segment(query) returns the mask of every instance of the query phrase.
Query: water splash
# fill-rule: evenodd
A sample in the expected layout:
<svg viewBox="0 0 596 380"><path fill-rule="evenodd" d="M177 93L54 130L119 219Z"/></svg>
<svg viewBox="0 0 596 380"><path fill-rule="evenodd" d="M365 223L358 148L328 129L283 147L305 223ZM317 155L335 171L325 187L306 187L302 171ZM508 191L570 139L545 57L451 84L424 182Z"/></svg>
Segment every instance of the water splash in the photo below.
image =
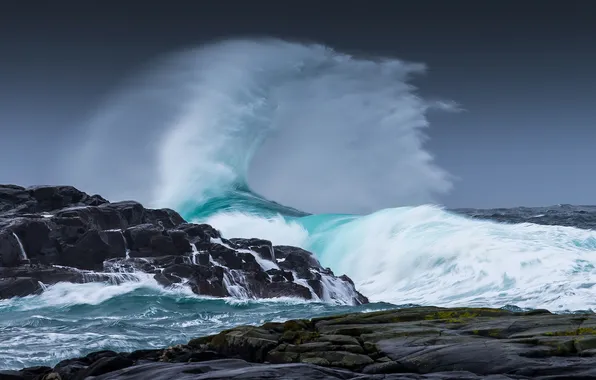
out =
<svg viewBox="0 0 596 380"><path fill-rule="evenodd" d="M251 209L262 212L367 212L392 205L428 202L451 188L449 175L434 164L432 155L424 149L427 112L432 109L455 109L445 102L429 102L419 97L410 77L424 73L425 65L388 58L373 59L348 55L319 44L303 44L271 39L221 41L172 56L153 66L131 86L109 101L89 123L88 132L75 161L69 155L65 181L114 199L135 199L145 203L185 210L198 207L203 215L223 210ZM295 207L300 211L267 201L254 194L251 189L271 200ZM115 133L123 138L113 140Z"/></svg>
<svg viewBox="0 0 596 380"><path fill-rule="evenodd" d="M17 234L13 232L12 234L16 240L18 244L20 250L21 260L27 262L25 261L29 261L29 260L23 245L20 239Z"/></svg>

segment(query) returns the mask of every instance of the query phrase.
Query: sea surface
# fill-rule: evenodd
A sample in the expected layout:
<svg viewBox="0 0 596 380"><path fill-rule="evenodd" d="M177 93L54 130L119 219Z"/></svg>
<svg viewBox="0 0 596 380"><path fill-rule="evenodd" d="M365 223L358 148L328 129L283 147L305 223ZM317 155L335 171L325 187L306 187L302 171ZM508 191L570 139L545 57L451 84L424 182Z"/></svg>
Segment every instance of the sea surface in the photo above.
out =
<svg viewBox="0 0 596 380"><path fill-rule="evenodd" d="M424 147L427 111L456 111L451 102L425 102L408 80L424 71L424 65L385 58L357 58L323 46L273 40L225 41L183 52L166 63L158 64L103 105L91 119L79 149L68 149L61 181L114 200L134 199L149 207L172 207L188 221L210 223L227 237L265 238L277 245L293 245L312 251L324 266L353 279L357 289L371 300L370 305L325 304L295 300L212 299L196 296L184 288L163 289L150 277L139 273L135 281L114 285L97 283L57 284L38 296L0 301L0 369L55 364L61 360L104 349L120 351L162 347L238 325L348 312L359 312L414 305L543 308L556 312L596 311L596 206L555 205L550 207L481 210L473 209L450 210L437 205L445 191L457 191L447 172L436 165Z"/></svg>
<svg viewBox="0 0 596 380"><path fill-rule="evenodd" d="M184 343L194 337L211 334L233 326L349 312L362 312L417 305L546 308L555 312L593 312L596 308L596 232L589 229L596 222L596 208L562 205L544 208L522 208L491 210L467 210L449 211L430 206L384 210L377 216L322 216L288 217L287 223L280 217L266 219L283 231L301 228L315 232L303 245L316 251L322 262L336 268L344 268L355 279L357 287L372 299L373 303L361 306L314 303L293 299L266 300L211 299L197 296L183 288L165 290L149 276L139 274L138 281L117 285L97 283L79 284L57 284L41 295L0 301L0 368L18 368L35 365L53 365L61 360L104 349L126 351ZM365 239L371 246L356 243L362 236L352 236L349 244L357 253L370 252L367 260L344 264L335 262L330 256L339 251L349 255L348 246L340 243L358 230L371 229L369 219L379 219L377 239L386 239L383 243ZM320 234L327 234L331 243L324 243ZM422 239L405 246L405 239ZM410 218L407 224L399 218ZM388 226L391 215L395 221ZM449 236L440 233L444 228Z"/></svg>

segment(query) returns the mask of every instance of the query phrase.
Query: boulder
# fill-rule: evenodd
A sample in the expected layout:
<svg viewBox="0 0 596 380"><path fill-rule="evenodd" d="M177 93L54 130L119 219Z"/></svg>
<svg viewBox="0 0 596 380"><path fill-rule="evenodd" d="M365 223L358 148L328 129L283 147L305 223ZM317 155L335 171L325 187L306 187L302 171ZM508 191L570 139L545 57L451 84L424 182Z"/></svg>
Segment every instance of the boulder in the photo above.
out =
<svg viewBox="0 0 596 380"><path fill-rule="evenodd" d="M32 278L28 277L17 277L13 278L0 278L0 299L6 299L16 297L22 297L30 295L37 294L41 293L43 290L41 286L38 281Z"/></svg>

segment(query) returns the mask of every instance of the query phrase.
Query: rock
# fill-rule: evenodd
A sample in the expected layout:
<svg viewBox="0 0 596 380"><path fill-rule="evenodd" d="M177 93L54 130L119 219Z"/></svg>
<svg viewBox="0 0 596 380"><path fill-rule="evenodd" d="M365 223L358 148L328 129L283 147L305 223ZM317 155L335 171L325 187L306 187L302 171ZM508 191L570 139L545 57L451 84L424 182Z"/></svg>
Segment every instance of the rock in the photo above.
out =
<svg viewBox="0 0 596 380"><path fill-rule="evenodd" d="M28 189L29 194L35 199L36 203L35 209L31 212L47 212L73 206L74 205L82 205L95 206L107 203L107 201L98 195L90 196L83 192L71 186L36 186Z"/></svg>
<svg viewBox="0 0 596 380"><path fill-rule="evenodd" d="M220 264L230 269L237 270L243 269L243 260L237 253L234 249L226 247L218 244L214 244L210 247L209 252L213 259Z"/></svg>
<svg viewBox="0 0 596 380"><path fill-rule="evenodd" d="M74 245L66 247L63 252L59 255L58 264L64 266L82 269L101 271L104 267L103 263L107 260L119 256L124 257L123 252L113 248L100 236L100 232L96 230L89 230Z"/></svg>
<svg viewBox="0 0 596 380"><path fill-rule="evenodd" d="M241 360L228 359L199 363L147 363L136 366L132 369L118 371L95 378L95 380L140 380L144 379L159 380L186 380L219 379L223 380L234 379L274 379L297 380L322 379L351 379L355 376L346 372L304 364L282 365L274 365L254 364Z"/></svg>
<svg viewBox="0 0 596 380"><path fill-rule="evenodd" d="M15 218L7 229L16 235L19 239L27 256L33 262L44 263L57 262L59 251L58 247L59 245L58 241L54 240L51 235L52 229L58 230L60 226L56 225L41 218Z"/></svg>
<svg viewBox="0 0 596 380"><path fill-rule="evenodd" d="M347 379L368 380L417 379L424 380L471 379L588 379L596 377L596 315L554 314L542 312L526 313L495 309L417 307L412 308L322 317L311 320L295 320L282 323L268 323L260 327L242 326L211 336L193 339L186 345L179 345L160 350L144 350L126 354L104 351L59 363L53 370L43 368L6 372L9 379L28 378L20 374L59 374L62 380L92 378L105 380L176 379L309 379ZM180 267L178 273L188 270Z"/></svg>
<svg viewBox="0 0 596 380"><path fill-rule="evenodd" d="M307 352L300 355L301 361L305 359L312 359L316 358L325 360L325 362L330 363L327 365L338 368L343 368L353 370L359 370L366 366L374 363L374 361L369 357L365 355L357 354L345 351L324 351L322 352Z"/></svg>
<svg viewBox="0 0 596 380"><path fill-rule="evenodd" d="M179 225L178 224L177 229L184 231L190 238L191 243L195 244L196 248L199 250L206 250L210 248L212 244L212 239L221 239L221 234L215 229L211 226L206 224L197 224L183 223Z"/></svg>
<svg viewBox="0 0 596 380"><path fill-rule="evenodd" d="M269 284L267 284L263 294L263 298L293 297L296 297L304 299L309 300L313 298L311 293L309 289L301 285L297 284L293 282L276 282Z"/></svg>
<svg viewBox="0 0 596 380"><path fill-rule="evenodd" d="M51 285L61 281L76 282L104 281L114 283L136 279L133 272L151 273L162 286L185 285L198 294L220 297L261 298L290 297L331 300L349 295L353 304L369 302L354 287L347 277L338 278L327 268L322 268L312 254L299 248L284 246L273 247L270 241L259 239L225 239L212 225L187 223L176 211L168 209L148 209L136 201L110 202L97 195L91 196L70 186L42 186L27 188L11 185L0 185L0 278L21 277ZM28 294L39 292L36 288L11 290L5 294Z"/></svg>
<svg viewBox="0 0 596 380"><path fill-rule="evenodd" d="M0 213L11 214L39 214L58 210L66 207L83 206L95 206L108 202L98 195L90 196L82 192L71 186L40 186L25 188L13 185L0 185Z"/></svg>
<svg viewBox="0 0 596 380"><path fill-rule="evenodd" d="M6 371L0 370L0 380L25 380L24 374L22 372L18 371L14 371L8 370Z"/></svg>
<svg viewBox="0 0 596 380"><path fill-rule="evenodd" d="M9 279L19 277L28 277L33 279L46 285L52 285L61 282L81 283L94 282L102 282L119 283L128 280L134 279L134 277L129 277L124 273L97 273L89 271L83 271L66 267L58 267L50 266L37 265L33 266L25 266L10 268L4 268L0 267L0 278Z"/></svg>
<svg viewBox="0 0 596 380"><path fill-rule="evenodd" d="M208 347L214 351L227 357L238 358L253 362L264 362L268 352L276 346L280 335L263 329L252 327L241 327L228 332L221 333L213 337L208 343Z"/></svg>
<svg viewBox="0 0 596 380"><path fill-rule="evenodd" d="M155 278L157 282L164 286L171 286L182 282L186 282L196 294L218 297L224 297L229 295L224 285L224 268L218 267L211 267L199 265L181 264L175 264L165 268L164 270L156 274Z"/></svg>
<svg viewBox="0 0 596 380"><path fill-rule="evenodd" d="M409 372L414 368L408 368L400 363L393 361L386 361L388 362L374 363L368 365L363 368L362 373L369 374L383 374L398 373Z"/></svg>
<svg viewBox="0 0 596 380"><path fill-rule="evenodd" d="M0 231L0 266L4 267L8 267L17 266L21 263L21 252L19 244L16 237L8 230L3 230L5 231Z"/></svg>
<svg viewBox="0 0 596 380"><path fill-rule="evenodd" d="M270 275L272 281L275 282L287 282L285 281L294 282L294 277L291 271L285 271L277 269L271 269L266 272Z"/></svg>
<svg viewBox="0 0 596 380"><path fill-rule="evenodd" d="M43 290L41 286L38 281L28 277L18 277L16 278L8 278L0 279L0 299L6 299L16 297L22 297L35 294L40 294Z"/></svg>
<svg viewBox="0 0 596 380"><path fill-rule="evenodd" d="M261 258L271 261L275 260L275 255L273 247L271 242L267 240L259 239L241 239L235 238L237 239L229 239L237 248L249 250L253 251L260 255Z"/></svg>
<svg viewBox="0 0 596 380"><path fill-rule="evenodd" d="M280 268L298 273L299 278L311 279L312 275L309 268L321 268L320 264L316 258L309 252L296 247L286 246L275 246L274 249L276 259Z"/></svg>
<svg viewBox="0 0 596 380"><path fill-rule="evenodd" d="M83 370L79 371L73 380L84 380L92 376L98 376L132 366L134 363L134 361L130 359L119 355L108 357L103 357L95 361L88 367Z"/></svg>

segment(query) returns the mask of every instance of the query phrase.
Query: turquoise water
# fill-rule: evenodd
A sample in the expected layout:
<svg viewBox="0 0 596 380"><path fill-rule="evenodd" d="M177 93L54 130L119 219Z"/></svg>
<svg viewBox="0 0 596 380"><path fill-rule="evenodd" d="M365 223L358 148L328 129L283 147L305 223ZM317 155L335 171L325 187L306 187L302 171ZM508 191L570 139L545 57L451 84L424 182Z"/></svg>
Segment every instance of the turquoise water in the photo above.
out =
<svg viewBox="0 0 596 380"><path fill-rule="evenodd" d="M426 102L409 82L411 76L423 72L425 66L393 59L357 58L320 45L307 45L274 40L251 40L224 42L185 52L168 64L150 69L150 78L142 78L106 104L90 122L86 141L67 155L63 181L100 194L111 200L135 199L148 206L176 208L188 221L208 222L227 237L265 238L276 244L299 246L314 253L323 265L354 280L357 289L374 303L360 307L281 300L217 300L201 298L183 289L164 290L150 277L139 274L137 281L117 285L103 284L56 284L39 296L0 301L0 369L56 363L60 360L103 349L126 350L161 347L237 325L350 311L378 310L395 305L473 306L543 308L556 312L596 309L596 231L584 227L586 213L568 217L566 208L499 210L498 222L450 211L433 204L438 196L453 188L449 175L432 161L432 154L424 148L427 110L454 108L445 102Z"/></svg>
<svg viewBox="0 0 596 380"><path fill-rule="evenodd" d="M79 356L98 350L130 351L136 349L159 348L169 345L184 343L193 338L210 334L238 325L259 324L270 321L283 321L294 318L305 318L342 312L356 312L387 309L391 306L384 304L377 304L355 307L311 303L307 304L298 300L279 300L272 302L225 299L211 299L201 298L182 290L178 291L161 289L147 277L140 282L122 285L88 284L79 285L65 284L57 285L41 296L0 302L0 369L40 365L54 365L61 360Z"/></svg>

